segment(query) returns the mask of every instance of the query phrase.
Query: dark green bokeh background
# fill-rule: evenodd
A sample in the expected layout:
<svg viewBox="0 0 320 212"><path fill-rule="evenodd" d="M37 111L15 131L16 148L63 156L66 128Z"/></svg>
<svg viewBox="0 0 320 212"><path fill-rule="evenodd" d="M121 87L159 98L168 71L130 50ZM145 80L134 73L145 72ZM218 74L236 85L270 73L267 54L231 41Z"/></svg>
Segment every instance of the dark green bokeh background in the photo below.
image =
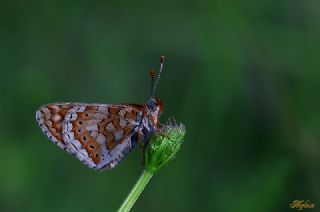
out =
<svg viewBox="0 0 320 212"><path fill-rule="evenodd" d="M1 90L0 155L1 164L0 185L0 211L115 211L123 200L141 173L140 151L136 149L116 169L99 173L89 169L50 142L41 132L35 121L35 110L42 104L60 101L115 103L125 102L142 103L148 100L150 80L149 73L152 66L158 67L159 58L162 53L166 55L167 61L158 92L165 105L162 122L172 115L187 126L187 139L176 159L154 177L134 207L134 211L296 211L288 206L294 199L309 200L320 207L319 139L320 135L320 58L320 2L316 0L254 1L203 1L114 1L0 1L0 86ZM312 212L317 209L304 209Z"/></svg>

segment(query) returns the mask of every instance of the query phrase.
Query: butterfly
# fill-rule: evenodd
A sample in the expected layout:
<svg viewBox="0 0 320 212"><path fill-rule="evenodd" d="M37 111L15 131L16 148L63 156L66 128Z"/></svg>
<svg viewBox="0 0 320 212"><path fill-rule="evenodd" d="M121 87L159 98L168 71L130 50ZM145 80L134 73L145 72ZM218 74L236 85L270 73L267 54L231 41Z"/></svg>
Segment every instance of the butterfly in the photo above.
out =
<svg viewBox="0 0 320 212"><path fill-rule="evenodd" d="M89 167L98 170L109 169L114 168L138 143L144 150L147 145L151 135L159 130L159 124L158 119L163 109L163 102L157 97L155 97L155 92L163 69L165 57L161 55L160 62L160 66L156 81L155 76L154 69L151 70L151 96L147 103L143 104L101 104L71 103L52 103L41 106L36 112L36 119L41 129L50 140L58 146L73 155Z"/></svg>

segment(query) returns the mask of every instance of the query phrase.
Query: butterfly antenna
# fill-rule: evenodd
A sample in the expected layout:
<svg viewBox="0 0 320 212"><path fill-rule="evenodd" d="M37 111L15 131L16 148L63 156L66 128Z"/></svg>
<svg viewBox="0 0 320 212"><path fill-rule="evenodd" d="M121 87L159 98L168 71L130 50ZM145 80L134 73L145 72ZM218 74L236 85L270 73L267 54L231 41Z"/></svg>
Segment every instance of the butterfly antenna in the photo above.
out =
<svg viewBox="0 0 320 212"><path fill-rule="evenodd" d="M151 87L150 92L152 98L153 95L153 90L154 82L155 72L153 66L150 72L151 80L151 85L150 89Z"/></svg>
<svg viewBox="0 0 320 212"><path fill-rule="evenodd" d="M161 74L163 70L165 57L162 55L160 58L160 66L156 81L151 84L153 84L151 96L153 99L155 96L155 94L156 88L159 82Z"/></svg>

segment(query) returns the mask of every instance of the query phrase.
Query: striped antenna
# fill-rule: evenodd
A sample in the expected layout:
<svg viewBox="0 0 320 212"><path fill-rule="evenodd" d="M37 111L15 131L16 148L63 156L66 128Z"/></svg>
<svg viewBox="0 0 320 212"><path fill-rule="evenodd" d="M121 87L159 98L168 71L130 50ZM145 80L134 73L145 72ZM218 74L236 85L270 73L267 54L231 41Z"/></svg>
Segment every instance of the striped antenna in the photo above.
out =
<svg viewBox="0 0 320 212"><path fill-rule="evenodd" d="M152 74L151 72L152 80L152 87L151 98L155 98L155 92L161 76L163 70L165 58L163 55L160 58L160 66L156 81L154 83L154 69L152 69L153 71L153 76Z"/></svg>
<svg viewBox="0 0 320 212"><path fill-rule="evenodd" d="M152 97L153 88L154 84L155 72L153 66L150 72L151 78L150 94Z"/></svg>

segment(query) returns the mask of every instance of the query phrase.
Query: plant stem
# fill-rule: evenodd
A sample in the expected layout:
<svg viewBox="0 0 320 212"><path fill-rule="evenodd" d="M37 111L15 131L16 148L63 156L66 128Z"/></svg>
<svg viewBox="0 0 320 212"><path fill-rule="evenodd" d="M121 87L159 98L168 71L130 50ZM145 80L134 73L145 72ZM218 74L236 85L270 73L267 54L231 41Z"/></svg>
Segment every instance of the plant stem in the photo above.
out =
<svg viewBox="0 0 320 212"><path fill-rule="evenodd" d="M150 171L145 169L140 176L134 187L133 187L131 191L128 195L124 202L123 202L118 210L118 212L125 212L130 211L133 205L136 201L153 175L153 172Z"/></svg>

